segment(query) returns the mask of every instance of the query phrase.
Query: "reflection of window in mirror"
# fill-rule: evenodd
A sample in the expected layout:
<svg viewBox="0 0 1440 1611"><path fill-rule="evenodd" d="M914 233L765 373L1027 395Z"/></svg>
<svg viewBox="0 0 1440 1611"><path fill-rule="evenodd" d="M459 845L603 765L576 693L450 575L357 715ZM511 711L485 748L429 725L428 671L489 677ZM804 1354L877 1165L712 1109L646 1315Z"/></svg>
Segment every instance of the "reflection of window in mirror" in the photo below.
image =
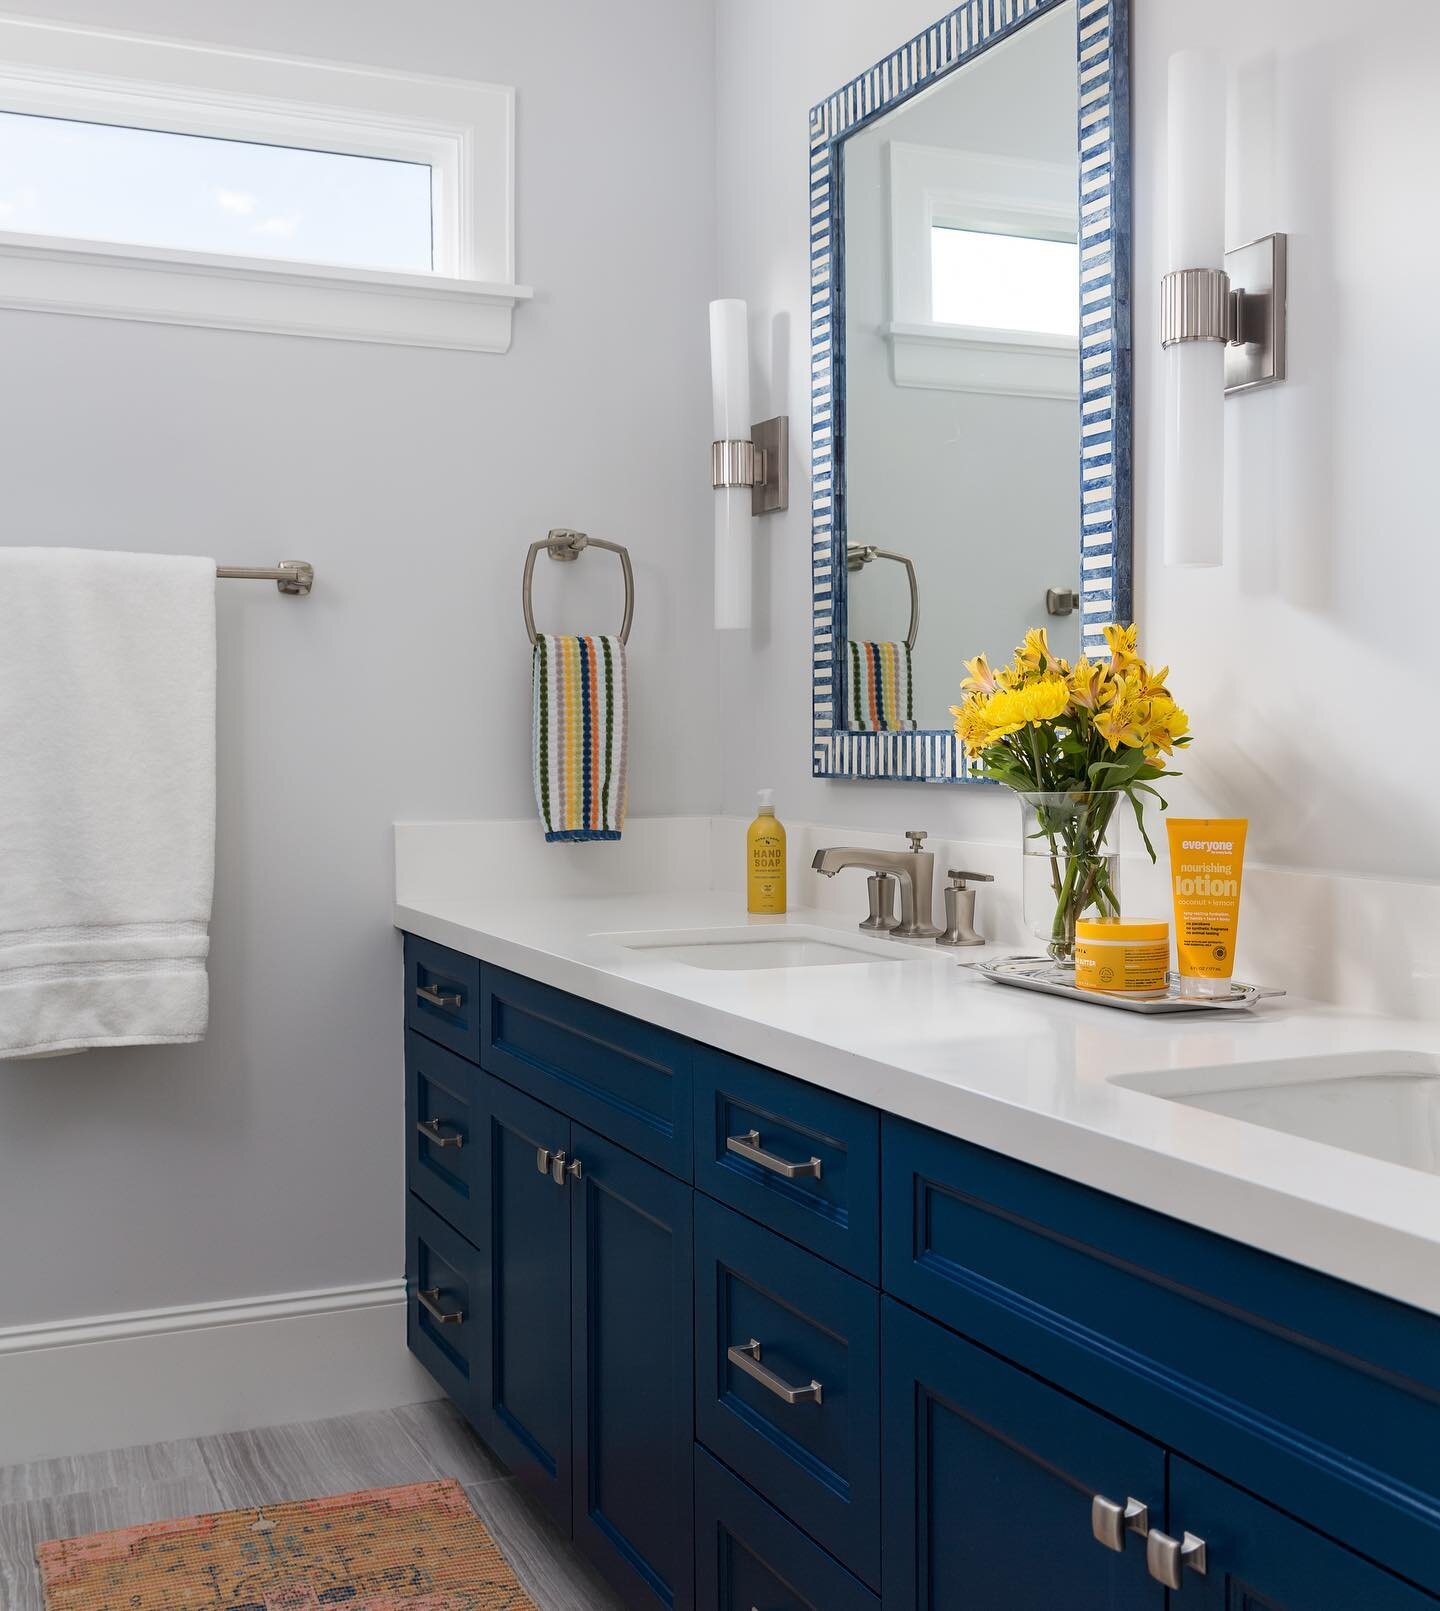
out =
<svg viewBox="0 0 1440 1611"><path fill-rule="evenodd" d="M931 317L937 322L966 326L1078 336L1078 246L1074 240L1052 240L1037 236L993 233L936 222L931 225Z"/></svg>

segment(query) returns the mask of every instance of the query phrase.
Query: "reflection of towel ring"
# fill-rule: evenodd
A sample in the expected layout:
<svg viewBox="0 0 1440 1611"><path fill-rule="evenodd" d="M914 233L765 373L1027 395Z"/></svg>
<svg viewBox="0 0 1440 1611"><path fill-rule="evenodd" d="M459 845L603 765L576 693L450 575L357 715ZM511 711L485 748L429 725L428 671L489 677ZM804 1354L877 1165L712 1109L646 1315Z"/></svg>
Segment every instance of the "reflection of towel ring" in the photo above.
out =
<svg viewBox="0 0 1440 1611"><path fill-rule="evenodd" d="M885 559L895 561L903 565L907 573L910 595L910 625L905 639L906 647L913 651L918 635L919 611L918 583L915 567L910 558L897 552L882 549L874 545L855 544L847 546L846 559L847 571L853 573L862 570L865 565L876 559Z"/></svg>
<svg viewBox="0 0 1440 1611"><path fill-rule="evenodd" d="M523 616L528 636L532 646L537 640L532 603L532 590L535 561L539 552L544 549L553 560L573 562L589 547L607 550L619 556L623 570L625 589L624 618L618 637L622 644L627 644L634 614L634 580L629 552L623 545L591 537L584 533L563 528L553 528L545 538L529 545L523 574L522 591Z"/></svg>

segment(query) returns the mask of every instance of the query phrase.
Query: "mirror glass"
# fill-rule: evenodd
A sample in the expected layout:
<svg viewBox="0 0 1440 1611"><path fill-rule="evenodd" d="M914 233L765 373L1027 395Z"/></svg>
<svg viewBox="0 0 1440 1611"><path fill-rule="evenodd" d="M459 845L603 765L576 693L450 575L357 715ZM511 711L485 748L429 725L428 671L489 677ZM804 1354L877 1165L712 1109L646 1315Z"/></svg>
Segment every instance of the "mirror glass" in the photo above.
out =
<svg viewBox="0 0 1440 1611"><path fill-rule="evenodd" d="M1079 171L1075 0L1052 6L844 138L841 146L843 333L840 538L846 554L841 675L848 732L949 729L967 658L982 652L1003 662L1030 626L1045 625L1056 653L1073 660L1080 644Z"/></svg>

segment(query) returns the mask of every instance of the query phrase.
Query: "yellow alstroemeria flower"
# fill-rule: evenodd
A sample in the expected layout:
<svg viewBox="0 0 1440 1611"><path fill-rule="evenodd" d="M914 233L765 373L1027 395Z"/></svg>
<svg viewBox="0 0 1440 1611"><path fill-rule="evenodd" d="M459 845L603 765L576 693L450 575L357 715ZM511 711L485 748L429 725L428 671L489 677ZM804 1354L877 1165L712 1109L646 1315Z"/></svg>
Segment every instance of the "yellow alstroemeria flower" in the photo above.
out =
<svg viewBox="0 0 1440 1611"><path fill-rule="evenodd" d="M1188 714L1167 695L1155 697L1147 702L1145 718L1145 735L1147 747L1165 754L1172 753L1176 742L1185 738L1189 732Z"/></svg>
<svg viewBox="0 0 1440 1611"><path fill-rule="evenodd" d="M1116 686L1110 676L1108 667L1102 663L1091 663L1088 658L1082 656L1070 674L1069 683L1072 702L1078 708L1094 712L1103 708L1115 698Z"/></svg>
<svg viewBox="0 0 1440 1611"><path fill-rule="evenodd" d="M984 654L981 654L963 663L968 674L961 684L962 688L969 692L988 696L996 691L1000 685Z"/></svg>
<svg viewBox="0 0 1440 1611"><path fill-rule="evenodd" d="M1113 675L1121 675L1139 661L1136 650L1138 627L1133 624L1126 628L1112 623L1103 628L1104 637L1111 652L1110 670Z"/></svg>
<svg viewBox="0 0 1440 1611"><path fill-rule="evenodd" d="M1047 631L1043 628L1032 628L1026 632L1024 641L1015 652L1015 668L1022 673L1031 673L1067 675L1069 670L1067 663L1055 656L1048 643Z"/></svg>
<svg viewBox="0 0 1440 1611"><path fill-rule="evenodd" d="M1148 702L1141 697L1138 682L1128 677L1121 680L1115 698L1109 707L1097 713L1094 720L1095 728L1105 740L1112 752L1122 745L1132 748L1141 747L1147 743L1146 715Z"/></svg>

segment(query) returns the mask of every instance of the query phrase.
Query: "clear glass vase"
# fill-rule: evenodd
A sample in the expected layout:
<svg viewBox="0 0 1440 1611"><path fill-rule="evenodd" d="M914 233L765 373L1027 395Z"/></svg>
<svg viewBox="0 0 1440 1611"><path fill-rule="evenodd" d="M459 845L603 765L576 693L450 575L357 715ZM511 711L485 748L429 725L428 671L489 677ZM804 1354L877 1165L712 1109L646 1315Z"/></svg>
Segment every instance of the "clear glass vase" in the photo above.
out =
<svg viewBox="0 0 1440 1611"><path fill-rule="evenodd" d="M1049 954L1059 962L1074 965L1076 921L1082 917L1101 918L1119 916L1119 808L1127 797L1120 791L1020 793L1023 827L1023 912L1026 928L1045 944Z"/></svg>

